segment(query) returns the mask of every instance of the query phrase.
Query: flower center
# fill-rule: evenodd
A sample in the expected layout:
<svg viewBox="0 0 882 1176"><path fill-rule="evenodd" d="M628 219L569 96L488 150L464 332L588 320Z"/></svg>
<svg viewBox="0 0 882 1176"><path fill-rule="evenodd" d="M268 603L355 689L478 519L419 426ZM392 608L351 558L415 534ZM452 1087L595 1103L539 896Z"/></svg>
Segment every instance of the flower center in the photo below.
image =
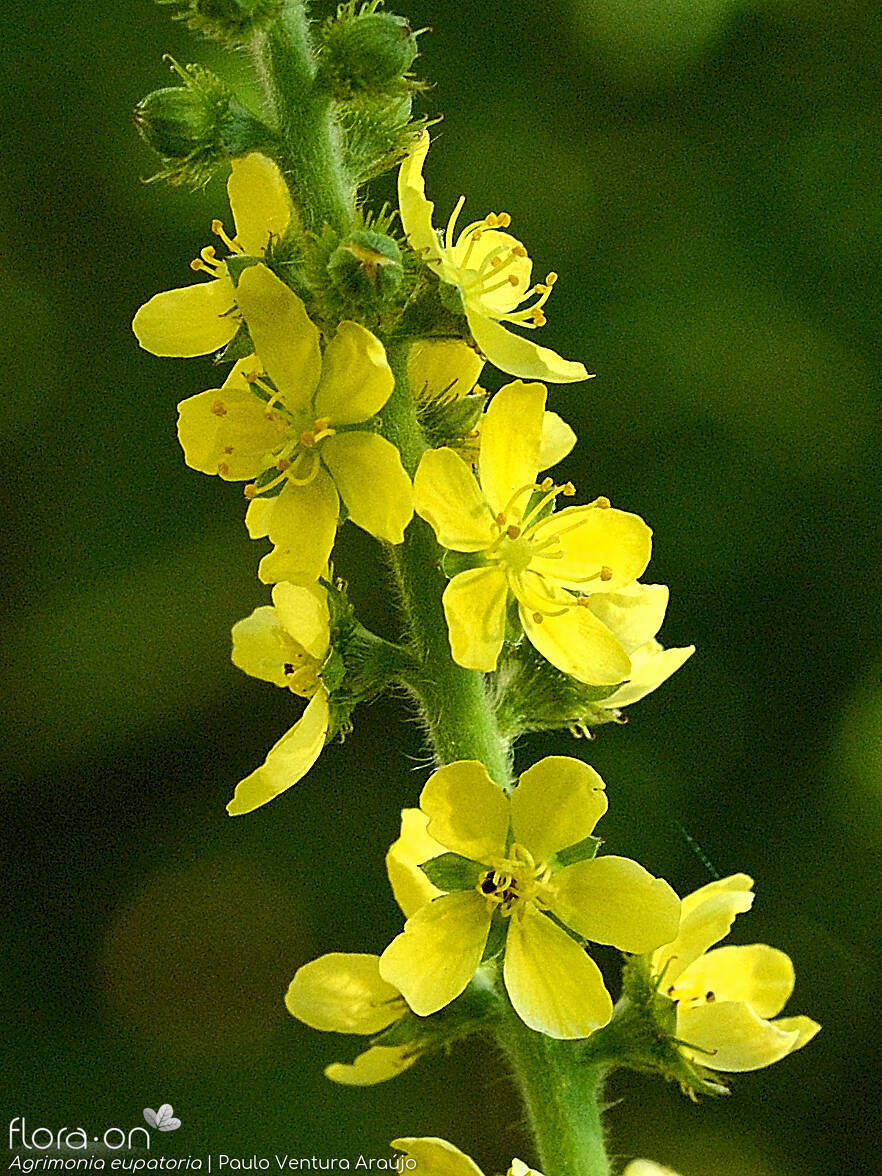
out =
<svg viewBox="0 0 882 1176"><path fill-rule="evenodd" d="M551 869L544 861L537 864L527 849L515 842L509 851L509 857L497 861L494 866L479 877L476 888L493 908L497 908L502 916L507 918L519 911L523 912L526 904L532 902L542 907L546 906L543 897L547 883L551 876Z"/></svg>
<svg viewBox="0 0 882 1176"><path fill-rule="evenodd" d="M225 262L217 258L215 247L206 245L200 252L200 256L190 261L190 268L195 272L203 272L211 279L218 279L226 275L226 266ZM230 238L226 232L221 221L215 218L211 225L212 233L218 237L227 248L230 254L243 254L244 250L236 238Z"/></svg>
<svg viewBox="0 0 882 1176"><path fill-rule="evenodd" d="M285 659L283 666L287 686L295 695L310 699L320 685L319 662L296 641L283 631L278 634L282 654Z"/></svg>
<svg viewBox="0 0 882 1176"><path fill-rule="evenodd" d="M244 495L249 501L261 495L265 495L286 481L301 486L309 484L317 475L320 464L319 449L322 441L336 434L336 430L330 426L330 419L326 417L311 419L307 416L298 423L293 415L280 400L277 392L266 384L258 373L248 373L244 377L251 387L260 390L258 394L267 399L266 414L272 420L274 411L278 411L285 416L289 425L288 437L284 445L272 455L277 475L259 485L251 482L244 487Z"/></svg>

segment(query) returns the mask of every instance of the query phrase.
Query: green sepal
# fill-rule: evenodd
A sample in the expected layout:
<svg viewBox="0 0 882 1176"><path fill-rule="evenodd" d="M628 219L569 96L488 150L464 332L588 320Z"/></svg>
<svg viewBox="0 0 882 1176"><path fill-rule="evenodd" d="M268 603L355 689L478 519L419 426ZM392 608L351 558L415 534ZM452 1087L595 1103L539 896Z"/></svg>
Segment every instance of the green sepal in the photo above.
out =
<svg viewBox="0 0 882 1176"><path fill-rule="evenodd" d="M439 298L443 307L451 313L458 316L465 316L465 305L462 294L458 286L455 286L445 282L440 284L439 293Z"/></svg>
<svg viewBox="0 0 882 1176"><path fill-rule="evenodd" d="M326 22L321 31L321 48L316 85L340 101L345 101L362 92L397 94L407 89L406 75L418 54L417 38L406 18L380 10L379 0L369 0L358 8L355 3L341 4L336 17Z"/></svg>
<svg viewBox="0 0 882 1176"><path fill-rule="evenodd" d="M461 572L473 569L482 565L483 560L482 553L468 553L449 551L444 552L441 561L441 568L447 578L451 579Z"/></svg>
<svg viewBox="0 0 882 1176"><path fill-rule="evenodd" d="M243 45L254 36L274 23L283 9L285 0L157 0L158 4L174 8L173 19L185 22L190 29L208 38L236 45Z"/></svg>
<svg viewBox="0 0 882 1176"><path fill-rule="evenodd" d="M243 325L234 337L215 358L215 363L235 363L253 354L254 346L247 329ZM253 384L252 389L257 391Z"/></svg>
<svg viewBox="0 0 882 1176"><path fill-rule="evenodd" d="M475 888L481 875L486 872L486 867L472 860L451 852L446 852L421 864L420 868L432 884L446 892L464 891Z"/></svg>
<svg viewBox="0 0 882 1176"><path fill-rule="evenodd" d="M486 396L481 392L454 399L418 401L417 410L418 416L427 438L432 447L450 446L456 448L468 434L473 432L479 423L486 404Z"/></svg>
<svg viewBox="0 0 882 1176"><path fill-rule="evenodd" d="M233 283L234 287L237 286L243 272L247 269L262 263L264 259L245 254L231 254L225 261L227 271Z"/></svg>
<svg viewBox="0 0 882 1176"><path fill-rule="evenodd" d="M507 936L508 920L497 914L491 921L490 929L482 956L481 963L487 962L500 956L504 950Z"/></svg>
<svg viewBox="0 0 882 1176"><path fill-rule="evenodd" d="M329 694L333 694L342 684L346 675L346 667L343 657L336 649L332 648L326 660L321 667L321 675L322 681Z"/></svg>
<svg viewBox="0 0 882 1176"><path fill-rule="evenodd" d="M371 310L395 297L402 283L404 276L400 250L396 241L388 235L368 230L359 230L344 238L334 250L327 263L327 273L347 313L354 317L370 316Z"/></svg>
<svg viewBox="0 0 882 1176"><path fill-rule="evenodd" d="M562 868L583 861L593 859L603 843L603 839L590 835L579 842L559 851L554 855L553 860L557 868Z"/></svg>

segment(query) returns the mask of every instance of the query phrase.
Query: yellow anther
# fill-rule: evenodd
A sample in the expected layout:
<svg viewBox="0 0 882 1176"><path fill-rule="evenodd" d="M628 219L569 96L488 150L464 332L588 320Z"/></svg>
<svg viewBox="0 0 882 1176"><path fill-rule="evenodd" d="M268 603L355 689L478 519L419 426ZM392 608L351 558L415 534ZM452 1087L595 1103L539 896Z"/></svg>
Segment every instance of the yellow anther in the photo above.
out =
<svg viewBox="0 0 882 1176"><path fill-rule="evenodd" d="M576 489L573 483L568 481L561 489L562 494L567 497L571 497L575 495Z"/></svg>
<svg viewBox="0 0 882 1176"><path fill-rule="evenodd" d="M330 418L318 418L314 423L313 429L317 434L327 429L330 423Z"/></svg>
<svg viewBox="0 0 882 1176"><path fill-rule="evenodd" d="M605 582L606 582L612 579L614 574L612 569L605 565L601 567L600 575L600 579Z"/></svg>
<svg viewBox="0 0 882 1176"><path fill-rule="evenodd" d="M540 327L546 325L547 319L543 311L537 308L532 311L532 320L535 326Z"/></svg>
<svg viewBox="0 0 882 1176"><path fill-rule="evenodd" d="M231 455L234 451L234 447L231 445L224 447L224 454Z"/></svg>
<svg viewBox="0 0 882 1176"><path fill-rule="evenodd" d="M495 520L496 525L502 527L505 523L505 516L502 512L496 515Z"/></svg>
<svg viewBox="0 0 882 1176"><path fill-rule="evenodd" d="M599 496L591 505L601 509L608 509L612 506L610 500L604 496Z"/></svg>
<svg viewBox="0 0 882 1176"><path fill-rule="evenodd" d="M307 448L311 448L315 445L316 439L314 432L307 430L301 434L300 441L301 445Z"/></svg>
<svg viewBox="0 0 882 1176"><path fill-rule="evenodd" d="M227 414L227 410L222 400L216 399L212 404L210 410L213 414L220 417Z"/></svg>
<svg viewBox="0 0 882 1176"><path fill-rule="evenodd" d="M526 248L522 245L518 244L512 248L512 252L515 257L522 258L526 258L528 255Z"/></svg>
<svg viewBox="0 0 882 1176"><path fill-rule="evenodd" d="M502 263L501 259L497 257L493 257L490 261L491 267L498 269Z"/></svg>
<svg viewBox="0 0 882 1176"><path fill-rule="evenodd" d="M511 222L511 217L508 213L504 212L497 215L497 223L499 227L506 228L510 226Z"/></svg>
<svg viewBox="0 0 882 1176"><path fill-rule="evenodd" d="M291 461L285 458L280 458L276 465L276 469L280 472L284 472L291 467Z"/></svg>
<svg viewBox="0 0 882 1176"><path fill-rule="evenodd" d="M258 489L255 483L248 483L243 488L243 494L246 499L250 501L256 497L258 493Z"/></svg>
<svg viewBox="0 0 882 1176"><path fill-rule="evenodd" d="M189 267L192 271L197 272L207 269L207 268L204 262L201 258L196 258L189 262Z"/></svg>
<svg viewBox="0 0 882 1176"><path fill-rule="evenodd" d="M519 285L520 279L517 275L511 274L508 277L508 281L510 285L515 286Z"/></svg>
<svg viewBox="0 0 882 1176"><path fill-rule="evenodd" d="M543 620L543 614L538 612L534 612L532 617L533 621L537 624L541 624Z"/></svg>
<svg viewBox="0 0 882 1176"><path fill-rule="evenodd" d="M550 287L554 285L558 279L558 274L553 271L548 273L545 280L545 284Z"/></svg>
<svg viewBox="0 0 882 1176"><path fill-rule="evenodd" d="M218 473L221 475L225 475L229 473L229 467L227 463L223 462L218 462Z"/></svg>
<svg viewBox="0 0 882 1176"><path fill-rule="evenodd" d="M211 223L211 229L212 233L219 236L224 233L224 229L223 222L218 219L213 219Z"/></svg>
<svg viewBox="0 0 882 1176"><path fill-rule="evenodd" d="M249 385L257 382L259 378L259 373L255 370L243 373L243 378Z"/></svg>
<svg viewBox="0 0 882 1176"><path fill-rule="evenodd" d="M521 534L521 528L515 525L511 525L506 529L506 534L509 539L514 540L518 539Z"/></svg>
<svg viewBox="0 0 882 1176"><path fill-rule="evenodd" d="M590 597L584 594L577 597L577 604L581 607L590 607Z"/></svg>
<svg viewBox="0 0 882 1176"><path fill-rule="evenodd" d="M553 485L553 481L550 477L546 477L539 485L538 487L541 491L546 493L552 489Z"/></svg>

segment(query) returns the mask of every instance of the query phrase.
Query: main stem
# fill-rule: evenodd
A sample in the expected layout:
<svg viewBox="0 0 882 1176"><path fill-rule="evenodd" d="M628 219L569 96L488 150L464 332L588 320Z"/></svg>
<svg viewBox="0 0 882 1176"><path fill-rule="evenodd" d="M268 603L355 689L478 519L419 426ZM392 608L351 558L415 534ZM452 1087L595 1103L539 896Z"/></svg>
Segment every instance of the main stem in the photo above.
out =
<svg viewBox="0 0 882 1176"><path fill-rule="evenodd" d="M501 734L480 673L462 668L452 660L442 604L445 579L440 566L442 553L429 526L416 516L406 531L404 543L390 549L390 561L407 626L415 666L406 683L418 701L439 765L459 759L478 759L506 792L512 788L510 745ZM352 227L356 196L347 183L329 101L315 86L315 67L304 0L288 0L279 21L260 37L254 49L284 144L282 166L293 190L306 228L317 233L327 223L342 233ZM580 1058L578 1043L557 1041L528 1029L509 1007L497 1031L499 1043L509 1058L524 1098L536 1137L545 1176L609 1176L598 1100L603 1071ZM396 388L383 411L382 431L398 448L407 471L413 476L427 444L418 420L407 374L408 339L384 338Z"/></svg>

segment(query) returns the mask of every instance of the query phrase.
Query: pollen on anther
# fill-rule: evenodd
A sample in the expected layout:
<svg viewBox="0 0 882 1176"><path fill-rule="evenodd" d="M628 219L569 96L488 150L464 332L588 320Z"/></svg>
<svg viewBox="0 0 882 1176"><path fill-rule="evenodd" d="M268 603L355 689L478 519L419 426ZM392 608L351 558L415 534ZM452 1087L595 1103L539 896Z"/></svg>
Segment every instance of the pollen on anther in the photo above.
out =
<svg viewBox="0 0 882 1176"><path fill-rule="evenodd" d="M543 620L543 616L540 612L535 612L532 617L533 621L537 624L541 624Z"/></svg>
<svg viewBox="0 0 882 1176"><path fill-rule="evenodd" d="M539 485L540 490L546 493L552 489L553 485L553 481L550 477L546 477Z"/></svg>
<svg viewBox="0 0 882 1176"><path fill-rule="evenodd" d="M598 508L603 509L608 509L612 506L610 500L604 496L600 496L594 501L593 505Z"/></svg>
<svg viewBox="0 0 882 1176"><path fill-rule="evenodd" d="M504 514L500 513L496 515L495 521L496 525L502 527L505 523L505 518Z"/></svg>
<svg viewBox="0 0 882 1176"><path fill-rule="evenodd" d="M227 410L222 400L216 399L212 404L210 410L214 415L223 416L227 414Z"/></svg>
<svg viewBox="0 0 882 1176"><path fill-rule="evenodd" d="M513 255L519 258L526 258L528 255L526 248L522 245L517 245L512 248Z"/></svg>
<svg viewBox="0 0 882 1176"><path fill-rule="evenodd" d="M705 995L705 1000L709 1003L713 1003L716 999L714 991L708 991Z"/></svg>
<svg viewBox="0 0 882 1176"><path fill-rule="evenodd" d="M223 476L229 473L229 465L225 462L219 462L217 467L218 473Z"/></svg>
<svg viewBox="0 0 882 1176"><path fill-rule="evenodd" d="M564 496L571 497L575 495L576 489L572 482L568 482L563 485L561 492Z"/></svg>
<svg viewBox="0 0 882 1176"><path fill-rule="evenodd" d="M224 454L230 455L234 452L234 448L232 445L224 446Z"/></svg>
<svg viewBox="0 0 882 1176"><path fill-rule="evenodd" d="M219 235L224 232L223 222L218 219L213 219L211 223L211 232L217 235Z"/></svg>
<svg viewBox="0 0 882 1176"><path fill-rule="evenodd" d="M314 432L307 430L301 433L300 442L304 447L309 448L315 445L316 438Z"/></svg>
<svg viewBox="0 0 882 1176"><path fill-rule="evenodd" d="M553 271L546 275L545 284L549 286L553 286L557 282L558 278L558 274Z"/></svg>
<svg viewBox="0 0 882 1176"><path fill-rule="evenodd" d="M508 283L513 286L516 286L520 284L520 278L514 274L510 274L508 277Z"/></svg>
<svg viewBox="0 0 882 1176"><path fill-rule="evenodd" d="M243 494L246 499L250 501L256 497L258 493L258 489L255 483L248 483L243 488Z"/></svg>
<svg viewBox="0 0 882 1176"><path fill-rule="evenodd" d="M601 569L600 574L600 579L605 582L611 580L614 574L612 569L608 566L604 565Z"/></svg>
<svg viewBox="0 0 882 1176"><path fill-rule="evenodd" d="M506 534L509 539L514 540L518 539L521 534L521 528L515 525L511 525L506 529Z"/></svg>
<svg viewBox="0 0 882 1176"><path fill-rule="evenodd" d="M280 472L284 472L289 469L292 464L290 460L284 458L280 458L276 464L276 469Z"/></svg>

